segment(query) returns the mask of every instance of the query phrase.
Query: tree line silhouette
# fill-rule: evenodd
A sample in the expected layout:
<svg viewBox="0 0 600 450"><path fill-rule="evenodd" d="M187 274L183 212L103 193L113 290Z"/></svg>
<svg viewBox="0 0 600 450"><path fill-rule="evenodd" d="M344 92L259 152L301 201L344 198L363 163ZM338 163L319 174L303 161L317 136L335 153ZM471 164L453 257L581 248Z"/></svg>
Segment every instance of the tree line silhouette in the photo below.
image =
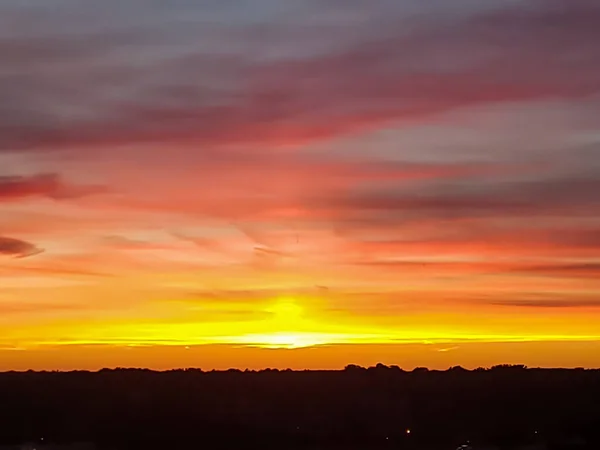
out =
<svg viewBox="0 0 600 450"><path fill-rule="evenodd" d="M314 448L318 446L332 448L455 448L466 441L510 447L519 443L531 443L541 440L558 442L567 437L578 436L588 442L589 448L600 448L600 370L570 369L529 369L524 366L501 366L470 371L457 366L443 372L420 368L407 372L398 367L379 364L370 368L351 365L340 371L298 371L270 369L259 371L203 371L199 369L183 369L160 372L143 369L104 369L97 372L0 372L0 444L16 444L27 441L63 442L90 441L101 447L131 449L162 449L183 447L240 448Z"/></svg>

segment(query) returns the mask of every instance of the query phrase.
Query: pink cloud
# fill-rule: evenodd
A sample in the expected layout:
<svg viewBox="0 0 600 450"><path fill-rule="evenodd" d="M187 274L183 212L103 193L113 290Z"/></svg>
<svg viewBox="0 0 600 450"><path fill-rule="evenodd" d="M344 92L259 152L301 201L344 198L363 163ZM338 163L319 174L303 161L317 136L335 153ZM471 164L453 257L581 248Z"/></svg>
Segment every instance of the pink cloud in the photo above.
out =
<svg viewBox="0 0 600 450"><path fill-rule="evenodd" d="M84 147L161 141L212 144L236 143L293 144L329 138L397 120L410 122L471 105L561 97L577 99L600 91L600 53L595 43L600 37L597 25L600 9L590 2L541 0L530 5L515 4L463 17L448 14L410 29L382 26L361 30L361 41L346 35L335 51L327 46L331 37L318 41L322 47L303 55L257 60L247 53L228 54L216 44L211 52L197 52L188 41L177 41L177 22L164 21L162 34L154 35L142 26L137 33L110 33L110 24L101 34L87 35L76 44L61 38L43 40L23 54L19 36L1 42L16 71L26 71L27 77L8 78L0 87L7 97L0 115L3 131L2 149L30 147ZM161 36L173 36L176 53L158 49L140 66L131 58L112 56L125 48L141 56L145 40L161 43ZM293 40L282 28L269 24L272 42ZM32 73L30 65L54 54L53 69L44 66ZM235 34L239 40L254 38L255 30ZM305 42L309 36L294 36L294 41ZM135 23L136 18L125 16L120 21ZM67 106L74 107L81 114L70 114ZM294 28L310 30L310 22ZM93 71L90 61L98 63L98 72ZM56 64L66 70L56 72Z"/></svg>
<svg viewBox="0 0 600 450"><path fill-rule="evenodd" d="M65 199L76 198L105 191L104 188L97 186L85 186L71 185L64 182L57 174L40 174L29 176L6 176L0 177L0 201L8 201L34 197L45 197L58 200Z"/></svg>

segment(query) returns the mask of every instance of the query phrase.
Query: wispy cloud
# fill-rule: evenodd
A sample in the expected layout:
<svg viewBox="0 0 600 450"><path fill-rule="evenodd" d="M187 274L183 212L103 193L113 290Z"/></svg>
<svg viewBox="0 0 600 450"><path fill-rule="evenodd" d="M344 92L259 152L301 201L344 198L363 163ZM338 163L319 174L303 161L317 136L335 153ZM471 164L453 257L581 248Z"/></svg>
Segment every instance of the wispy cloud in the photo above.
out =
<svg viewBox="0 0 600 450"><path fill-rule="evenodd" d="M574 299L552 300L535 300L525 299L521 300L517 299L508 299L506 300L498 300L491 303L492 305L503 306L533 308L600 308L600 300L596 299Z"/></svg>
<svg viewBox="0 0 600 450"><path fill-rule="evenodd" d="M30 303L25 302L15 303L13 302L4 304L0 302L0 312L3 316L26 315L30 313L43 314L51 313L58 314L81 311L86 309L84 305L78 304L56 303Z"/></svg>
<svg viewBox="0 0 600 450"><path fill-rule="evenodd" d="M18 239L0 236L0 254L8 255L19 258L24 258L36 255L43 252L44 250L29 242Z"/></svg>
<svg viewBox="0 0 600 450"><path fill-rule="evenodd" d="M435 351L439 352L443 352L441 353L450 352L456 350L460 348L459 346L452 346L454 347L450 347L440 348Z"/></svg>
<svg viewBox="0 0 600 450"><path fill-rule="evenodd" d="M44 197L58 200L63 199L76 198L106 191L103 187L98 186L72 185L64 182L58 174L40 174L29 176L0 176L0 201L6 201L22 199L32 197Z"/></svg>

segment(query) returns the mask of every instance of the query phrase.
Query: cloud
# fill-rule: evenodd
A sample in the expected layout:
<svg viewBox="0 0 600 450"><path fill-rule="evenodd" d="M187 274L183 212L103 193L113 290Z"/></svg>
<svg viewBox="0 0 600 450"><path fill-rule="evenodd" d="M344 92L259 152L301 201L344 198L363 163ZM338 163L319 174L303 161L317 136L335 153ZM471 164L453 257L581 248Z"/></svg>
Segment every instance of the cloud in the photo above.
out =
<svg viewBox="0 0 600 450"><path fill-rule="evenodd" d="M501 291L483 288L480 293L467 291L461 294L448 296L445 300L450 301L455 301L463 305L469 305L472 307L488 305L494 307L551 308L572 308L576 309L581 308L593 308L600 307L600 299L593 290L588 290L552 291L544 288L540 288L539 284L534 284L528 288L524 289L514 286L507 286Z"/></svg>
<svg viewBox="0 0 600 450"><path fill-rule="evenodd" d="M102 240L102 244L115 249L122 250L136 251L137 250L161 250L173 248L167 244L169 243L140 240L117 235L110 236L105 236Z"/></svg>
<svg viewBox="0 0 600 450"><path fill-rule="evenodd" d="M461 347L457 346L452 346L454 347L440 348L436 349L437 352L441 352L445 353L446 352L450 352L456 350L457 350Z"/></svg>
<svg viewBox="0 0 600 450"><path fill-rule="evenodd" d="M269 248L263 247L257 247L254 247L254 250L255 254L261 257L269 258L288 257L293 256L291 253Z"/></svg>
<svg viewBox="0 0 600 450"><path fill-rule="evenodd" d="M600 205L597 201L596 192L600 191L600 173L593 170L554 175L550 177L532 174L533 179L486 179L477 177L458 180L432 182L419 188L402 186L365 189L349 189L307 200L307 207L314 208L316 212L335 218L339 229L343 232L354 223L365 220L382 225L398 224L408 220L444 220L474 218L531 218L547 216L596 217L600 212Z"/></svg>
<svg viewBox="0 0 600 450"><path fill-rule="evenodd" d="M551 300L507 299L508 300L498 300L488 303L497 306L523 307L528 308L600 308L600 299L573 299Z"/></svg>
<svg viewBox="0 0 600 450"><path fill-rule="evenodd" d="M20 315L27 316L33 314L49 314L64 315L70 313L79 312L87 310L92 310L95 308L85 304L54 303L42 302L38 303L26 302L16 302L4 303L0 302L0 313L2 316L15 315Z"/></svg>
<svg viewBox="0 0 600 450"><path fill-rule="evenodd" d="M283 299L296 298L302 298L303 302L303 306L307 306L315 292L315 288L311 286L299 286L295 288L263 288L241 289L225 289L199 290L188 292L184 296L185 302L212 305L247 305L251 304L260 305L267 307L272 306L273 302Z"/></svg>
<svg viewBox="0 0 600 450"><path fill-rule="evenodd" d="M30 276L39 274L44 275L58 276L91 277L113 277L114 275L109 273L68 267L64 267L52 260L48 267L38 266L31 266L11 267L6 271L6 275L23 274ZM0 273L4 274L4 270L0 270Z"/></svg>
<svg viewBox="0 0 600 450"><path fill-rule="evenodd" d="M55 174L40 174L28 176L0 176L0 201L8 201L34 197L45 197L57 200L77 198L102 192L106 189L102 187L98 186L71 185L63 181L59 175Z"/></svg>
<svg viewBox="0 0 600 450"><path fill-rule="evenodd" d="M467 266L473 269L495 271L501 269L505 271L529 271L533 274L537 270L541 275L544 271L556 273L563 264L547 265L526 265L512 262L502 265L494 263L479 264L460 262L430 263L405 261L389 262L390 257L416 258L420 256L434 255L438 257L457 255L473 255L492 259L540 256L571 257L594 257L600 253L600 230L595 226L591 227L578 223L560 224L553 227L530 220L531 223L523 223L521 219L504 221L494 218L473 219L467 218L452 218L448 220L428 220L403 223L400 219L394 227L394 220L376 222L375 226L368 222L362 230L360 224L349 224L344 235L347 243L346 251L355 258L360 258L356 263L366 265L394 266L415 269L458 268ZM587 265L570 267L572 276L576 273L576 269L592 269ZM389 239L370 237L378 231L379 236L393 236Z"/></svg>
<svg viewBox="0 0 600 450"><path fill-rule="evenodd" d="M176 238L182 241L191 243L198 248L205 251L221 253L224 249L221 244L218 240L204 237L200 236L192 236L184 233L178 232L172 232L171 235Z"/></svg>
<svg viewBox="0 0 600 450"><path fill-rule="evenodd" d="M184 168L178 168L176 174L150 168L141 176L131 169L136 179L127 178L125 182L135 185L136 195L111 199L112 204L127 212L138 211L208 215L228 222L228 226L233 226L254 245L278 249L279 243L271 238L272 228L278 228L282 222L266 226L265 221L282 221L293 228L294 221L326 220L335 219L336 214L343 215L346 209L343 205L358 187L395 186L420 189L423 183L445 181L449 183L466 179L497 178L523 168L508 164L452 163L447 164L402 162L370 160L366 157L345 160L341 158L330 158L326 154L310 155L300 152L284 153L268 156L258 151L257 155L231 154L229 160L202 160L203 174L199 178L197 174L197 167L186 155L172 165L181 164ZM360 208L356 208L356 213L360 214ZM194 189L188 187L193 183Z"/></svg>
<svg viewBox="0 0 600 450"><path fill-rule="evenodd" d="M61 189L61 183L58 177L53 174L42 174L31 176L8 176L0 177L0 199L14 199L35 196L52 196Z"/></svg>
<svg viewBox="0 0 600 450"><path fill-rule="evenodd" d="M589 278L595 280L600 279L600 263L579 263L577 264L550 264L525 267L514 269L518 272L525 273L531 275L537 275L557 278L555 277L572 278Z"/></svg>
<svg viewBox="0 0 600 450"><path fill-rule="evenodd" d="M5 68L0 83L0 150L31 148L72 148L81 146L166 141L174 142L292 144L346 134L394 120L409 122L466 106L509 101L557 98L579 98L600 92L600 49L594 43L600 40L600 7L588 1L540 0L526 3L492 1L485 8L466 1L452 10L440 4L434 19L422 5L374 1L368 8L356 2L338 11L324 0L309 2L297 12L289 0L274 8L270 1L262 1L246 16L247 2L238 1L236 9L215 4L180 2L168 11L157 5L138 6L131 0L109 1L105 9L116 12L108 16L91 3L70 0L50 9L36 1L27 9L9 1L0 12L8 26L0 36Z"/></svg>
<svg viewBox="0 0 600 450"><path fill-rule="evenodd" d="M24 258L36 255L45 251L31 243L18 239L0 236L0 255L7 255L12 256L18 258Z"/></svg>

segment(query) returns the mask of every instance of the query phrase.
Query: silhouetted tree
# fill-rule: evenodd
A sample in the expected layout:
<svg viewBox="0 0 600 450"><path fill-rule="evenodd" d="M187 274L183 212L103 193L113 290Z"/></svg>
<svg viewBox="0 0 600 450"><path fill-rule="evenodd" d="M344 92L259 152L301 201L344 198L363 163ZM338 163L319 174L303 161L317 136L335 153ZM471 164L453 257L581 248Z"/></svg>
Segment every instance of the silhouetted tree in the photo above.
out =
<svg viewBox="0 0 600 450"><path fill-rule="evenodd" d="M409 372L379 364L369 370L350 364L343 371L209 371L185 369L162 372L134 369L102 370L98 372L0 372L0 445L32 442L44 435L46 442L94 441L102 447L116 449L162 449L183 447L238 448L252 443L261 448L328 447L349 449L386 447L447 448L469 439L473 442L511 445L544 440L559 442L578 436L597 450L600 433L600 371L527 369L523 366L501 366L488 370L455 368L445 371L432 371L422 368Z"/></svg>

